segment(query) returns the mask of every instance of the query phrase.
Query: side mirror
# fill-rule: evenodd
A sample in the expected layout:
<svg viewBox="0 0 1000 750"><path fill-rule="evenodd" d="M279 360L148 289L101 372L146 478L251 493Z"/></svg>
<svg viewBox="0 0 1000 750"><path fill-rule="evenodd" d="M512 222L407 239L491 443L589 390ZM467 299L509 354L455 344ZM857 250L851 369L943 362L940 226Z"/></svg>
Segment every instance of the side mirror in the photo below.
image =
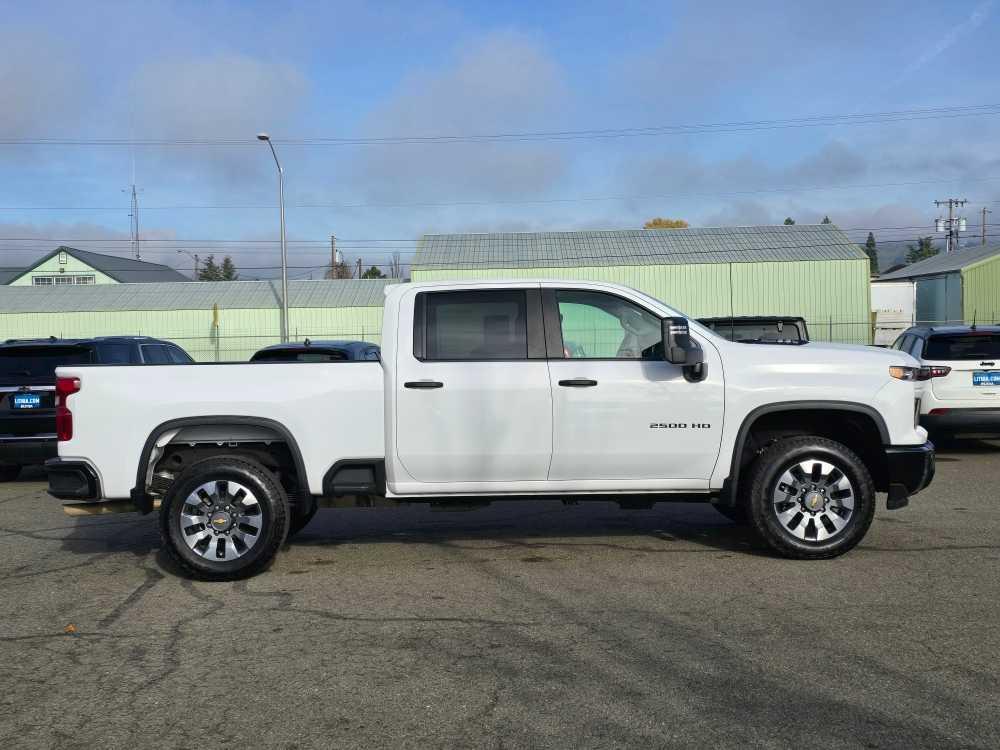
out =
<svg viewBox="0 0 1000 750"><path fill-rule="evenodd" d="M688 319L681 317L672 317L661 320L661 332L663 344L664 358L669 363L686 367L700 365L703 360L703 351L690 337Z"/></svg>

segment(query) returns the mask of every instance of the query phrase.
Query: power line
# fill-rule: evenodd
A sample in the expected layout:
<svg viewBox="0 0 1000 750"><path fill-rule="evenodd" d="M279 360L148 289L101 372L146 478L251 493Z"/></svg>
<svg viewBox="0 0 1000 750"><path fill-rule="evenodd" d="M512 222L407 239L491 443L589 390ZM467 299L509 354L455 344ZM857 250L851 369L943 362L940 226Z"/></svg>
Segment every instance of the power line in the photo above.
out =
<svg viewBox="0 0 1000 750"><path fill-rule="evenodd" d="M280 240L176 238L142 238L145 252L173 250L175 245L222 245L214 249L219 253L240 250L251 251L255 247L238 247L242 245L259 246L262 251L269 246L280 244ZM111 247L115 243L132 243L132 238L35 237L0 237L0 242L26 242L63 243L72 242ZM348 249L383 249L387 251L400 249L397 245L381 248L370 243L407 243L414 247L418 246L420 240L411 238L365 238L343 239L337 237L338 244L353 245ZM906 231L927 232L926 225L907 226L857 227L837 227L843 232L869 232ZM728 228L718 228L719 231L707 231L717 228L705 228L698 231L696 237L734 236L733 230L741 227ZM466 236L429 235L435 237L435 244L464 244L468 242ZM288 240L288 245L329 247L329 239L317 240ZM463 233L464 235L499 234L523 234L519 232L490 232L486 233ZM657 230L623 230L609 229L608 232L625 231L637 231L648 232ZM799 224L798 228L809 228L823 226ZM986 226L1000 226L1000 223L991 223ZM775 226L776 230L781 231L780 226Z"/></svg>
<svg viewBox="0 0 1000 750"><path fill-rule="evenodd" d="M342 146L408 144L434 144L611 139L652 136L750 132L794 128L879 124L919 120L985 116L1000 114L1000 104L986 104L849 114L818 115L810 117L767 120L576 130L471 134L408 135L377 137L297 137L273 139L275 143L292 146ZM127 146L250 146L256 143L255 138L158 138L146 139L124 138L87 138L75 137L57 138L24 137L0 139L0 145Z"/></svg>

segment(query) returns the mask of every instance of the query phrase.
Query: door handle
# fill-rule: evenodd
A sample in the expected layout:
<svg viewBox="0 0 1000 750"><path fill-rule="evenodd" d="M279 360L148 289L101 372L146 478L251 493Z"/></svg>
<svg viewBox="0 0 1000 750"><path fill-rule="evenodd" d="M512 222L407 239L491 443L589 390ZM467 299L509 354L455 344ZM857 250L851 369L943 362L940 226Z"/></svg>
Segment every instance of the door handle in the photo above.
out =
<svg viewBox="0 0 1000 750"><path fill-rule="evenodd" d="M409 381L404 383L404 388L415 389L435 389L442 388L444 384L442 382L426 380L419 381Z"/></svg>
<svg viewBox="0 0 1000 750"><path fill-rule="evenodd" d="M575 379L570 379L557 381L559 385L565 387L593 387L599 385L596 380L581 378L577 378Z"/></svg>

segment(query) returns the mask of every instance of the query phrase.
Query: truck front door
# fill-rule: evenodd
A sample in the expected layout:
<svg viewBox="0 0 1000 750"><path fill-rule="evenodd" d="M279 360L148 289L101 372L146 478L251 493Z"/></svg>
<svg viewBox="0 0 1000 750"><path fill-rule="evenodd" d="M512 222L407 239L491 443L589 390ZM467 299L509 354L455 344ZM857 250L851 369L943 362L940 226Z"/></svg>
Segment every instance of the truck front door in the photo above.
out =
<svg viewBox="0 0 1000 750"><path fill-rule="evenodd" d="M719 354L710 344L703 345L706 373L700 383L686 379L683 368L662 360L660 317L632 301L611 293L571 289L544 289L543 293L549 324L546 330L550 337L561 335L561 355L550 346L549 366L553 398L553 453L549 479L554 481L615 480L667 480L684 489L707 488L720 449L724 404L723 376ZM655 486L670 488L659 481Z"/></svg>
<svg viewBox="0 0 1000 750"><path fill-rule="evenodd" d="M396 351L396 452L401 466L419 483L481 483L545 481L552 450L552 405L542 326L540 290L536 288L499 287L464 291L419 292L414 299L413 347Z"/></svg>

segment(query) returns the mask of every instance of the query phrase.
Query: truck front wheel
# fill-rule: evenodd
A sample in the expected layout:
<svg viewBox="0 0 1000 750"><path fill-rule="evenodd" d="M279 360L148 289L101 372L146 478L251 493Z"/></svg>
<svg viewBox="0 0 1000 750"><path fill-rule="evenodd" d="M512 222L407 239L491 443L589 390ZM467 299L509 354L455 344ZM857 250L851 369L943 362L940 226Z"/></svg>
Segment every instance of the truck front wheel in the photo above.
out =
<svg viewBox="0 0 1000 750"><path fill-rule="evenodd" d="M750 515L755 528L772 549L787 557L802 559L819 559L835 557L849 550L861 541L871 524L875 508L875 490L868 468L857 455L843 444L821 437L807 436L780 440L766 449L754 464L750 479Z"/></svg>
<svg viewBox="0 0 1000 750"><path fill-rule="evenodd" d="M288 499L284 490L272 473L256 461L238 456L223 456L206 459L191 465L174 482L163 500L160 511L160 531L165 548L175 563L188 575L207 580L231 580L250 576L266 568L287 536L289 518Z"/></svg>

